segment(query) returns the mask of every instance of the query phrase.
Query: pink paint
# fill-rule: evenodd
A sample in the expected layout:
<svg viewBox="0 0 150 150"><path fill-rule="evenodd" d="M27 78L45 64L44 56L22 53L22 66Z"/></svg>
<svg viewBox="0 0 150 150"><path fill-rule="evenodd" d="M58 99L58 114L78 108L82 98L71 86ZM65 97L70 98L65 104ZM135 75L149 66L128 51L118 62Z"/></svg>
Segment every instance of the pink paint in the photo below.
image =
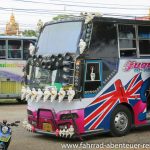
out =
<svg viewBox="0 0 150 150"><path fill-rule="evenodd" d="M49 110L40 110L39 115L40 117L45 118L53 118L53 115L51 111Z"/></svg>
<svg viewBox="0 0 150 150"><path fill-rule="evenodd" d="M150 63L148 62L142 62L132 61L128 61L124 66L124 71L129 71L133 69L137 69L141 70L146 69L150 69Z"/></svg>
<svg viewBox="0 0 150 150"><path fill-rule="evenodd" d="M67 124L68 124L68 129L72 123L73 125L72 119L64 120L60 120L60 116L63 114L65 114L76 113L78 116L79 117L75 119L76 124L78 129L78 133L84 133L84 112L83 108L82 110L71 110L70 112L70 110L58 112L56 115L53 111L53 116L51 111L46 109L42 109L39 114L39 123L38 127L35 128L42 129L44 121L45 122L47 122L51 124L52 126L53 132L56 132L57 130L54 125L54 121L56 124L58 128L58 125ZM31 121L37 121L37 113L34 109L34 112L32 112L33 116L28 115L28 119L31 123ZM32 110L28 108L31 112L33 109ZM59 132L55 133L58 134L58 133ZM54 120L53 118L54 116Z"/></svg>
<svg viewBox="0 0 150 150"><path fill-rule="evenodd" d="M27 106L27 109L33 112L37 111L33 108L34 107L29 106Z"/></svg>
<svg viewBox="0 0 150 150"><path fill-rule="evenodd" d="M134 117L135 125L146 124L146 120L142 121L141 122L138 118L139 114L143 112L146 108L146 103L143 103L141 100L137 102L133 108L134 114L135 119Z"/></svg>
<svg viewBox="0 0 150 150"><path fill-rule="evenodd" d="M78 130L79 133L84 133L85 129L84 131L84 110L82 109L78 110L74 110L68 111L70 110L66 111L62 111L58 113L57 114L57 118L59 118L59 120L57 120L58 125L59 124L67 122L66 121L71 123L72 125L72 120L63 120L65 121L60 120L60 117L62 114L75 113L78 115L78 119L77 117L75 120Z"/></svg>

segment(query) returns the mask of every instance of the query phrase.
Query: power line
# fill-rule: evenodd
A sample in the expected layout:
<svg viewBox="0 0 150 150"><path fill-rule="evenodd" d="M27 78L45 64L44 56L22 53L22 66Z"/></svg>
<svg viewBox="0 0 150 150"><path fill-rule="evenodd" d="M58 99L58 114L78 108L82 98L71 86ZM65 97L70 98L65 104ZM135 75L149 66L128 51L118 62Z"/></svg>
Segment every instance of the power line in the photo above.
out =
<svg viewBox="0 0 150 150"><path fill-rule="evenodd" d="M66 12L63 10L55 10L41 9L25 9L17 8L13 8L14 11L22 12L33 13L44 13L48 14L52 12ZM9 7L5 8L7 7L0 7L0 10L11 11L12 11L12 8L7 8Z"/></svg>
<svg viewBox="0 0 150 150"><path fill-rule="evenodd" d="M112 3L108 4L96 2L95 3L91 2L87 2L86 3L84 2L83 2L79 1L81 2L77 1L79 2L75 1L63 0L49 0L49 1L66 2L72 3L75 4L73 3L78 4L82 4L86 5L84 4L95 5L102 5L111 6L109 5L116 6L120 6L135 7L142 7L149 8L149 6L143 5L128 5L114 4L110 4ZM13 0L15 1L30 2L35 3L48 4L52 4L54 3L46 2L33 1L29 0ZM59 4L62 5L66 5L64 4ZM57 4L56 2L55 4Z"/></svg>
<svg viewBox="0 0 150 150"><path fill-rule="evenodd" d="M131 10L140 10L138 9L143 10L150 8L148 6L144 8L139 8L135 7L131 8L131 6L129 9L129 6L127 7L111 7L113 6L110 7L106 6L108 7L104 6L94 6L84 5L70 4L65 3L64 5L64 3L60 3L48 2L43 2L28 0L13 0L15 1L19 1L20 2L21 1L22 2L32 3L36 4L34 3L43 4L49 4L53 5L66 6L76 7L80 7L84 8L82 7L91 8L99 8L112 9L116 9L127 10L131 9L129 10L133 9Z"/></svg>
<svg viewBox="0 0 150 150"><path fill-rule="evenodd" d="M55 10L41 9L28 9L14 8L13 10L17 12L25 13L29 13L42 14L47 14L48 15L57 14L55 15L65 13L72 14L76 14L76 15L82 12L83 11L76 10L72 10L68 9L64 10ZM12 11L12 8L10 8L0 7L0 10L5 11ZM142 16L146 16L148 14L136 14L136 16L140 16L138 15ZM134 15L128 14L122 14L125 15L133 16ZM121 13L120 15L122 15Z"/></svg>
<svg viewBox="0 0 150 150"><path fill-rule="evenodd" d="M75 3L79 4L83 4L96 5L102 5L111 6L109 5L116 6L128 6L133 7L131 6L138 7L143 7L150 8L148 6L144 5L127 5L115 4L111 4L113 3L108 4L96 2L95 3L91 2L87 2L86 3L84 2L83 2L79 1L81 2L77 1L79 2L75 1L63 0L50 0L48 1L53 1L64 2Z"/></svg>

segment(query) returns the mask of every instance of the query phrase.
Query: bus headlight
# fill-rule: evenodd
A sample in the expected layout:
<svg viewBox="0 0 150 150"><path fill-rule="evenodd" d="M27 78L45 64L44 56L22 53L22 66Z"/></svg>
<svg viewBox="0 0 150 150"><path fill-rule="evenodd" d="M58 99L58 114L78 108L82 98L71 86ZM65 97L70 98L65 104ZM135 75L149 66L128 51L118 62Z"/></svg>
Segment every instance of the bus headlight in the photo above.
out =
<svg viewBox="0 0 150 150"><path fill-rule="evenodd" d="M7 133L9 129L8 128L7 126L3 126L2 129L2 131L5 135Z"/></svg>

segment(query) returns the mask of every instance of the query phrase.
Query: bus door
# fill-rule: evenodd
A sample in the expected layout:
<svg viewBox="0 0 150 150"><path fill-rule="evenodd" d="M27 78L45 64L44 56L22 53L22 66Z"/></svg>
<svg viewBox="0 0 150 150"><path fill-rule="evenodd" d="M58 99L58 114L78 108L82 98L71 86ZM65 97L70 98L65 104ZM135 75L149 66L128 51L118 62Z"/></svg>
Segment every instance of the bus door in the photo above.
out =
<svg viewBox="0 0 150 150"><path fill-rule="evenodd" d="M84 82L84 97L87 98L93 97L96 96L96 95L100 90L102 87L102 64L101 60L87 60L85 61L85 65L84 69L85 67Z"/></svg>

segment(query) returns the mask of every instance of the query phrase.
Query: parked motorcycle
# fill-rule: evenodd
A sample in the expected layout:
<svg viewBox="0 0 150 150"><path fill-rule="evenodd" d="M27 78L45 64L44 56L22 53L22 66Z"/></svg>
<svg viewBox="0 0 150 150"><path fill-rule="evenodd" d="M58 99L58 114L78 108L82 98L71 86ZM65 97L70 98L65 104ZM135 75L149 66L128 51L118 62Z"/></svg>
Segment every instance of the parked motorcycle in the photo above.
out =
<svg viewBox="0 0 150 150"><path fill-rule="evenodd" d="M0 150L7 150L11 140L11 135L12 133L11 126L16 126L17 128L18 124L18 123L20 123L20 121L16 121L12 123L8 124L10 123L7 123L7 120L3 120L3 123L0 122Z"/></svg>

